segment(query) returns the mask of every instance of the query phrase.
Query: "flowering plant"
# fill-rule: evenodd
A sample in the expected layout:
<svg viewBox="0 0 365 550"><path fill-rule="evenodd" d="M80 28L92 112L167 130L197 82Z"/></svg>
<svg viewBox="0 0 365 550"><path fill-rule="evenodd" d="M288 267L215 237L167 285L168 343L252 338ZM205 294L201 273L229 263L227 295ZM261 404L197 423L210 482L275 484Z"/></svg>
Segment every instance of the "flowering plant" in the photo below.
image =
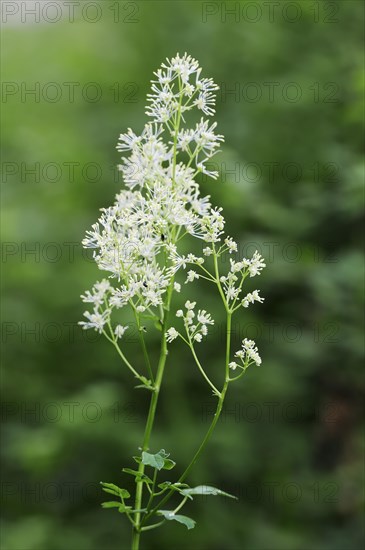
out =
<svg viewBox="0 0 365 550"><path fill-rule="evenodd" d="M99 269L110 273L109 277L97 283L81 297L93 309L84 313L86 320L80 323L84 329L94 329L105 336L115 348L125 366L139 382L137 387L147 389L150 394L150 405L140 454L134 457L138 469L124 468L125 473L134 477L136 490L134 500L128 491L112 483L102 483L103 490L113 496L114 500L102 503L104 508L114 508L128 519L133 526L132 549L138 550L141 533L159 527L169 520L180 522L190 529L195 525L194 520L177 512L196 495L230 495L206 484L191 488L185 481L191 469L204 449L218 421L229 384L241 378L251 364L261 365L261 360L254 341L245 338L239 351L231 353L231 317L241 308L263 300L257 290L241 296L245 278L259 276L265 264L258 251L250 258L233 259L238 244L230 237L225 235L222 209L211 205L209 196L201 196L196 176L201 173L216 179L219 173L209 170L208 162L217 152L224 137L215 133L216 125L203 118L193 127L185 127L189 111L198 110L208 117L214 114L215 92L218 88L211 79L202 78L198 62L186 54L177 54L155 73L146 113L151 118L139 136L130 129L120 136L117 149L127 155L120 166L126 186L117 196L113 206L103 209L99 222L93 225L83 242L85 247L94 249L94 257ZM169 348L176 339L189 348L194 362L217 400L216 411L209 429L190 463L174 482L158 479L161 470L172 470L176 464L163 449L155 453L150 453L150 441ZM179 272L187 269L186 284L201 278L215 287L225 310L226 320L226 337L224 366L222 371L223 385L219 388L202 364L196 349L206 336L214 320L205 309L197 309L195 301L186 300L184 309L173 310L174 296L182 291L182 285L174 280ZM122 339L129 327L117 323L118 309L128 307L136 322L145 363L145 373L127 357ZM152 364L144 334L144 324L152 321L160 336L160 355L156 369ZM203 244L201 256L181 254L181 242L190 238L198 239ZM163 508L174 494L181 500L173 510ZM229 270L223 270L222 254L230 254Z"/></svg>

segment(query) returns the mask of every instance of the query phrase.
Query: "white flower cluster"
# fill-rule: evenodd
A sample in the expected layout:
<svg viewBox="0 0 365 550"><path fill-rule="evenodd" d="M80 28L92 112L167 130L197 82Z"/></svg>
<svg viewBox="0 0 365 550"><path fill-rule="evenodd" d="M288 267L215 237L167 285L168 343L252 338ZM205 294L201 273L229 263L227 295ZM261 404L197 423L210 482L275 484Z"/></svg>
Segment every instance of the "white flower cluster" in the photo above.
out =
<svg viewBox="0 0 365 550"><path fill-rule="evenodd" d="M96 287L82 298L98 308L91 314L86 315L88 322L83 324L84 328L101 328L114 308L119 308L130 303L140 312L162 305L164 295L176 270L184 263L180 259L177 263L176 244L180 231L210 242L219 241L225 223L220 209L212 208L208 196L201 198L198 184L194 179L197 173L204 172L214 177L218 175L207 170L205 164L218 150L223 137L214 133L216 124L203 119L193 128L182 128L186 112L194 108L209 116L214 113L214 91L218 89L211 79L201 78L201 71L196 60L186 54L169 59L155 74L157 78L152 84L152 93L148 97L149 104L147 112L153 120L145 126L140 136L130 130L120 136L117 150L129 153L120 166L127 187L118 194L114 205L102 210L102 215L87 233L83 243L84 247L94 249L94 258L100 269L108 272L117 282L116 288L109 288L102 298ZM99 319L101 308L105 311Z"/></svg>
<svg viewBox="0 0 365 550"><path fill-rule="evenodd" d="M230 254L237 252L238 247L236 242L230 237L227 237L224 241L226 247Z"/></svg>
<svg viewBox="0 0 365 550"><path fill-rule="evenodd" d="M240 365L233 361L234 362L229 363L229 367L234 371L238 366L245 371L251 363L255 363L258 367L262 361L257 348L254 341L246 338L242 341L242 349L238 350L235 354L236 358L240 359L242 365Z"/></svg>
<svg viewBox="0 0 365 550"><path fill-rule="evenodd" d="M108 280L103 279L101 282L97 282L93 287L91 291L87 291L81 297L84 302L93 304L93 312L85 311L84 315L88 321L82 321L79 323L85 330L92 328L102 334L105 325L107 324L110 314L110 310L107 305L106 307L108 296L111 290L111 286Z"/></svg>
<svg viewBox="0 0 365 550"><path fill-rule="evenodd" d="M220 207L212 207L209 196L201 196L196 177L201 172L216 178L218 173L208 170L206 164L218 151L224 136L215 134L216 124L202 118L193 128L186 126L187 113L194 108L209 116L214 114L215 92L218 88L211 79L201 78L201 71L196 60L185 54L166 61L155 74L156 78L152 83L152 93L148 95L147 114L152 118L139 136L130 129L120 136L117 150L127 154L119 167L123 174L126 187L116 197L115 203L111 207L103 209L99 219L86 234L83 245L94 250L93 256L99 268L109 274L109 278L97 283L82 296L83 301L93 305L93 310L84 314L87 319L80 323L84 329L92 328L102 333L107 328L113 341L122 338L128 327L111 325L112 311L131 304L135 312L159 318L168 288L180 293L181 285L173 281L176 272L190 264L197 267L188 271L186 282L192 282L201 277L216 282L218 278L202 266L211 255L220 256L225 250L232 254L237 252L237 243L229 237L224 237L225 221ZM252 259L237 261L230 258L230 272L220 278L220 284L225 294L228 306L234 309L245 277L259 275L265 264L257 250ZM200 342L208 331L208 325L214 322L204 310L194 311L195 303L186 302L186 313L181 312L189 342ZM193 254L180 255L177 245L186 234L206 242L202 258ZM242 300L240 305L247 307L250 303L263 301L256 289ZM180 335L172 326L166 333L167 340L172 341Z"/></svg>
<svg viewBox="0 0 365 550"><path fill-rule="evenodd" d="M208 325L213 325L214 321L209 313L204 310L199 310L195 313L196 302L192 302L188 300L185 304L186 311L181 310L181 309L176 312L176 316L183 319L185 328L189 343L197 342L200 343L204 336L208 335ZM181 334L173 327L171 327L166 334L167 341L170 342L177 338Z"/></svg>
<svg viewBox="0 0 365 550"><path fill-rule="evenodd" d="M204 264L204 258L197 256L191 253L187 255L180 255L178 254L176 245L169 245L168 248L170 256L170 259L172 263L172 267L171 268L174 273L181 268L186 269L188 264L193 264L199 266Z"/></svg>
<svg viewBox="0 0 365 550"><path fill-rule="evenodd" d="M235 261L230 257L230 270L228 274L220 277L220 281L223 287L226 297L228 303L235 302L238 298L242 290L242 283L247 276L253 277L260 274L262 270L266 265L257 250L255 252L251 260L244 258L240 261ZM242 300L241 305L248 307L249 303L253 303L254 301L263 302L263 298L260 297L257 290L249 294ZM230 241L229 248L233 247L233 241Z"/></svg>
<svg viewBox="0 0 365 550"><path fill-rule="evenodd" d="M177 148L184 152L188 153L189 157L195 159L195 163L197 170L215 179L219 176L218 172L209 170L206 166L207 161L216 154L217 150L220 146L220 142L224 141L223 136L214 134L217 123L213 123L210 127L208 126L209 122L202 119L201 120L194 129L184 129L179 132L177 138ZM204 158L200 158L202 154Z"/></svg>
<svg viewBox="0 0 365 550"><path fill-rule="evenodd" d="M260 297L259 292L261 291L257 290L255 290L251 293L248 293L242 301L242 306L246 308L250 306L249 305L250 303L254 303L256 301L263 304L264 298Z"/></svg>
<svg viewBox="0 0 365 550"><path fill-rule="evenodd" d="M185 53L182 57L178 54L173 58L162 64L160 69L154 73L157 79L152 81L152 94L148 94L148 100L150 104L147 108L146 114L152 117L157 122L167 123L173 119L180 103L182 113L190 110L194 107L196 107L209 117L215 113L214 107L215 103L215 92L218 88L212 79L200 78L201 70L197 61Z"/></svg>
<svg viewBox="0 0 365 550"><path fill-rule="evenodd" d="M83 302L93 304L93 312L85 311L84 314L87 320L79 323L84 329L93 329L101 333L103 332L104 328L110 321L110 317L113 301L115 295L115 291L108 280L104 279L100 282L98 282L92 287L91 291L86 291L84 295L81 296ZM114 335L116 339L120 339L129 327L127 326L117 325L114 330Z"/></svg>

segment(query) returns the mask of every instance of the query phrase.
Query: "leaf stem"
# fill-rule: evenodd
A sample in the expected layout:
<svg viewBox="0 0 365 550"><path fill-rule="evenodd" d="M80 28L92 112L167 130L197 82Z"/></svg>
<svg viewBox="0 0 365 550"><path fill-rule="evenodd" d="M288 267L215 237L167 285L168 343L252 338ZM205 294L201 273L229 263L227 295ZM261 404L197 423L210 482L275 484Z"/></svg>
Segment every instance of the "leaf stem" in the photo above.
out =
<svg viewBox="0 0 365 550"><path fill-rule="evenodd" d="M155 524L143 527L141 527L141 531L145 531L153 529L158 527L164 524L166 520L164 520Z"/></svg>
<svg viewBox="0 0 365 550"><path fill-rule="evenodd" d="M174 509L173 514L177 514L175 513L177 512L183 507L186 502L188 498L188 496L185 496L181 503Z"/></svg>

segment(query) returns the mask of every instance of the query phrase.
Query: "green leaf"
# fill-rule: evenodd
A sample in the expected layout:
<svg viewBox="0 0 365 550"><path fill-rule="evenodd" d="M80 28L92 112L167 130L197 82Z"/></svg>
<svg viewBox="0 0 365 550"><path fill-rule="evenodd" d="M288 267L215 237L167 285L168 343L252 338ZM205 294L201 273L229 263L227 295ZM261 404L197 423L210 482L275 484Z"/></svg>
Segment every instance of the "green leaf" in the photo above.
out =
<svg viewBox="0 0 365 550"><path fill-rule="evenodd" d="M162 510L161 510L157 513L161 515L167 520L173 520L183 524L189 529L191 529L195 527L196 522L192 519L186 516L178 514L174 514L172 511Z"/></svg>
<svg viewBox="0 0 365 550"><path fill-rule="evenodd" d="M104 502L100 505L105 509L118 508L118 512L121 513L125 513L130 510L132 510L132 507L130 506L125 506L123 503L114 501L107 501L109 502Z"/></svg>
<svg viewBox="0 0 365 550"><path fill-rule="evenodd" d="M159 454L161 453L153 454L146 452L142 452L142 462L144 465L148 465L158 470L162 469L164 465L164 457Z"/></svg>
<svg viewBox="0 0 365 550"><path fill-rule="evenodd" d="M106 493L112 494L121 498L130 498L130 493L126 490L121 488L114 484L110 483L101 482L102 488Z"/></svg>
<svg viewBox="0 0 365 550"><path fill-rule="evenodd" d="M184 488L189 488L188 484L182 483L178 483L180 482L173 483L169 481L166 481L159 484L158 483L158 488L166 490L166 489L178 491L180 493L184 496L186 496L193 501L193 497L184 493L183 492Z"/></svg>
<svg viewBox="0 0 365 550"><path fill-rule="evenodd" d="M151 484L153 483L152 479L150 479L147 475L137 471L130 468L124 468L121 470L125 473L127 473L134 476L139 479L140 479L144 482Z"/></svg>
<svg viewBox="0 0 365 550"><path fill-rule="evenodd" d="M169 454L162 448L157 454L153 454L146 452L142 452L142 463L150 466L158 470L165 469L170 470L177 464L173 460L169 459Z"/></svg>
<svg viewBox="0 0 365 550"><path fill-rule="evenodd" d="M194 488L190 488L184 489L180 491L183 495L187 496L194 495L212 495L214 496L219 495L226 496L230 498L237 499L237 497L214 487L205 485L201 485Z"/></svg>
<svg viewBox="0 0 365 550"><path fill-rule="evenodd" d="M136 470L134 470L130 468L123 468L122 471L131 475L137 476L141 476L142 474Z"/></svg>
<svg viewBox="0 0 365 550"><path fill-rule="evenodd" d="M117 507L118 509L121 505L121 502L113 501L109 501L101 503L101 506L106 509L109 508Z"/></svg>
<svg viewBox="0 0 365 550"><path fill-rule="evenodd" d="M170 470L176 465L176 461L175 463L173 460L165 458L164 461L163 469Z"/></svg>

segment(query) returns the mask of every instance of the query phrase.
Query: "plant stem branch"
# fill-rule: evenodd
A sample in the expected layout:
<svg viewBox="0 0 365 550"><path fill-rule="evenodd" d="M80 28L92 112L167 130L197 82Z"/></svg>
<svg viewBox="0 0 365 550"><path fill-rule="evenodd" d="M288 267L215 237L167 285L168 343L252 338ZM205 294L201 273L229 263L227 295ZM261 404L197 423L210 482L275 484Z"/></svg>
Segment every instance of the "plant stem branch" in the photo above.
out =
<svg viewBox="0 0 365 550"><path fill-rule="evenodd" d="M189 346L191 350L192 354L199 369L204 378L213 390L214 394L220 397L221 393L220 392L211 381L205 372L197 356L190 337L188 333L189 342Z"/></svg>
<svg viewBox="0 0 365 550"><path fill-rule="evenodd" d="M180 483L185 480L188 475L202 453L208 442L215 428L220 416L222 410L225 397L229 383L229 365L231 341L231 327L232 313L227 310L226 346L225 369L225 380L217 405L213 420L203 440L191 461L177 482ZM174 494L174 490L170 490L151 512L145 516L144 521L145 521L159 510L170 498Z"/></svg>
<svg viewBox="0 0 365 550"><path fill-rule="evenodd" d="M148 373L148 375L152 382L153 385L154 383L154 378L148 353L145 341L143 334L143 330L140 323L140 319L139 316L134 307L133 306L133 311L135 316L139 337L140 343L142 348L146 366Z"/></svg>
<svg viewBox="0 0 365 550"><path fill-rule="evenodd" d="M161 347L161 351L153 393L151 399L145 430L142 447L142 451L147 451L153 426L162 379L166 361L167 353L167 347L165 333L165 322L164 320ZM133 530L132 550L138 550L139 546L140 533L141 513L136 511L135 516L135 526ZM136 483L136 490L135 509L139 510L142 504L143 484L141 478L137 478ZM140 474L144 473L145 466L141 461L138 470Z"/></svg>

